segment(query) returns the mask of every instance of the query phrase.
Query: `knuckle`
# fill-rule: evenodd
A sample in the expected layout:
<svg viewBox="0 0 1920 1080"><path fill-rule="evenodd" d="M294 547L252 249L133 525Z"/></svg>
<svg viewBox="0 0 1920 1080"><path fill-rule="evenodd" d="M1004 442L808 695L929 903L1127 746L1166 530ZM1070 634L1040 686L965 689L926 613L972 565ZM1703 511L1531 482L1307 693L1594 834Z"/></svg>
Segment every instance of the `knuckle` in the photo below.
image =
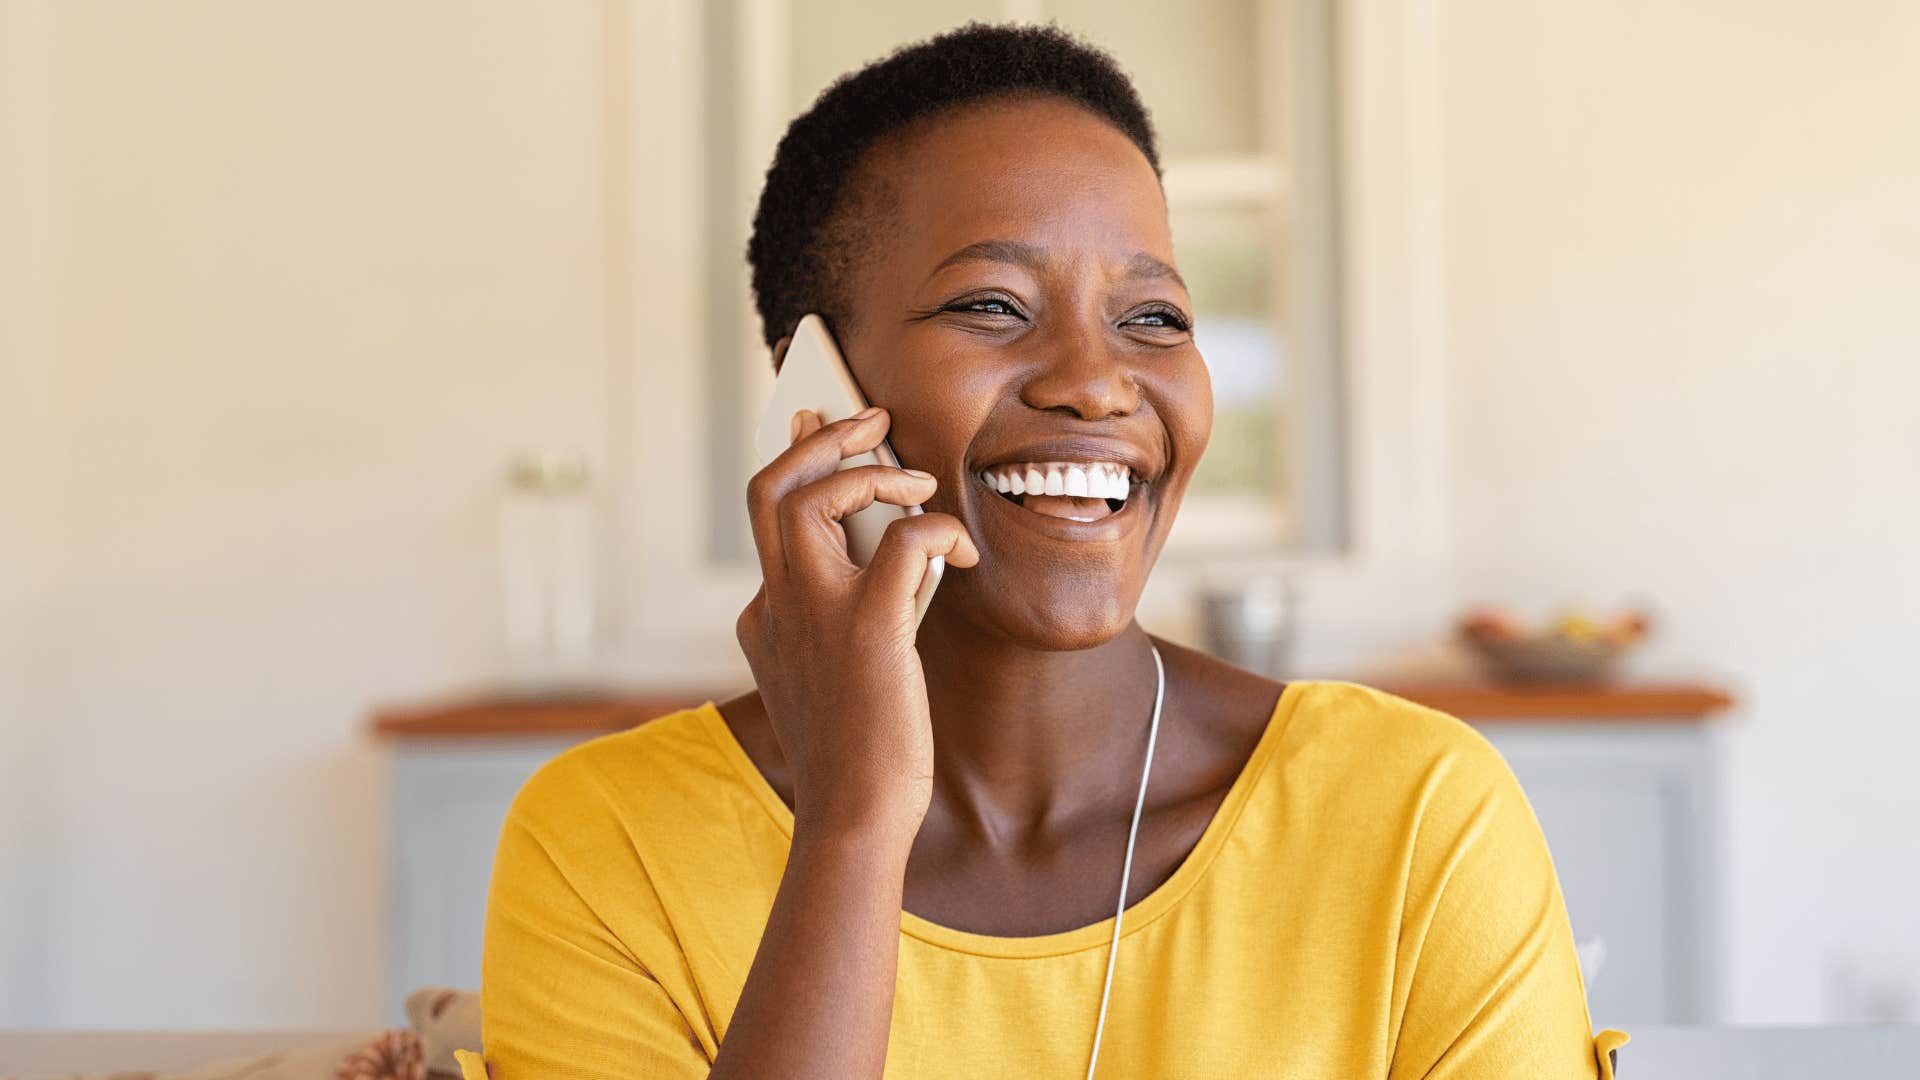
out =
<svg viewBox="0 0 1920 1080"><path fill-rule="evenodd" d="M837 471L790 491L779 505L782 525L789 531L822 516L840 517L873 501L875 479L868 470L875 467L858 467Z"/></svg>
<svg viewBox="0 0 1920 1080"><path fill-rule="evenodd" d="M919 545L929 528L931 515L923 515L901 517L889 523L884 531L882 543L896 547L910 548Z"/></svg>
<svg viewBox="0 0 1920 1080"><path fill-rule="evenodd" d="M752 474L747 485L747 497L749 506L761 506L776 497L778 486L778 478L772 473L770 468L764 468Z"/></svg>
<svg viewBox="0 0 1920 1080"><path fill-rule="evenodd" d="M747 605L738 616L735 623L736 640L745 648L757 643L760 638L764 622L762 608L764 592Z"/></svg>
<svg viewBox="0 0 1920 1080"><path fill-rule="evenodd" d="M806 485L787 494L777 505L777 513L783 533L791 534L800 527L818 495L814 485Z"/></svg>
<svg viewBox="0 0 1920 1080"><path fill-rule="evenodd" d="M851 478L849 483L856 485L864 493L871 495L879 493L892 483L896 471L886 466L876 464L859 466L843 473Z"/></svg>
<svg viewBox="0 0 1920 1080"><path fill-rule="evenodd" d="M847 440L851 428L855 426L843 418L823 425L796 445L806 445L811 444L816 452L825 447L836 447Z"/></svg>
<svg viewBox="0 0 1920 1080"><path fill-rule="evenodd" d="M928 511L914 517L903 519L903 523L910 524L917 535L922 533L932 535L942 534L961 527L958 518L950 514L937 511Z"/></svg>
<svg viewBox="0 0 1920 1080"><path fill-rule="evenodd" d="M912 554L956 549L961 538L966 536L964 527L956 516L944 513L928 512L920 515L900 518L888 524L880 545L881 552L888 553L888 558L903 558Z"/></svg>

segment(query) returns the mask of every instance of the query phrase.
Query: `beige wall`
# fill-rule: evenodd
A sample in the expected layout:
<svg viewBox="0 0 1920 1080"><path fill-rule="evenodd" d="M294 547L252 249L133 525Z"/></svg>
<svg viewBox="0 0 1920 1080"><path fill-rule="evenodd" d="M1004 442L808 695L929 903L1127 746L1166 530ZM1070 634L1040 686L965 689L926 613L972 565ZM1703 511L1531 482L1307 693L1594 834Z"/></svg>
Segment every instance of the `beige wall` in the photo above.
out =
<svg viewBox="0 0 1920 1080"><path fill-rule="evenodd" d="M53 556L50 475L41 464L51 443L48 389L52 358L49 214L55 196L46 162L53 140L53 117L38 105L51 81L52 65L41 44L48 22L46 10L22 8L0 26L20 32L0 32L0 237L0 387L0 1019L24 1015L41 958L29 927L39 927L47 889L26 868L41 864L43 799L38 767L44 726L31 722L39 714L40 666L26 616L43 605Z"/></svg>
<svg viewBox="0 0 1920 1080"><path fill-rule="evenodd" d="M1747 704L1728 731L1730 840L1727 1001L1745 1022L1920 1017L1920 847L1911 826L1920 819L1920 682L1914 678L1920 638L1920 418L1920 7L1902 0L1850 3L1446 0L1443 30L1448 319L1455 544L1468 592L1542 604L1644 594L1666 615L1649 667L1706 667L1736 677Z"/></svg>
<svg viewBox="0 0 1920 1080"><path fill-rule="evenodd" d="M493 496L507 454L532 445L600 451L604 370L600 37L597 5L264 4L218 3L4 5L0 39L34 66L9 76L1 235L33 238L7 259L8 384L0 418L8 443L6 505L59 555L31 607L8 611L24 645L9 692L38 683L40 708L8 710L8 734L29 750L8 760L36 783L0 793L0 822L33 824L10 842L7 904L36 904L37 919L0 925L35 966L0 1023L223 1026L370 1023L384 1015L384 774L358 737L368 702L444 692L496 668Z"/></svg>

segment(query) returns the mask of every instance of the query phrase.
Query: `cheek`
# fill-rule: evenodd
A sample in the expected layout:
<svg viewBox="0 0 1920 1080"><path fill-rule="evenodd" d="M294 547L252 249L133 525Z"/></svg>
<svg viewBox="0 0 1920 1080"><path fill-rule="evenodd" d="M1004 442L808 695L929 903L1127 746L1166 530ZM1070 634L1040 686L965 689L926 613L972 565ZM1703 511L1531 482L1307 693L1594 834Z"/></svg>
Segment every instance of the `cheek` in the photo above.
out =
<svg viewBox="0 0 1920 1080"><path fill-rule="evenodd" d="M1182 483L1192 474L1210 439L1214 413L1214 403L1210 375L1204 362L1197 352L1193 352L1174 377L1163 380L1158 386L1161 412L1170 437L1174 471Z"/></svg>
<svg viewBox="0 0 1920 1080"><path fill-rule="evenodd" d="M931 351L905 343L892 355L904 357L870 379L861 378L875 403L887 408L892 415L888 441L904 465L933 472L945 485L950 477L958 476L972 438L984 425L1004 390L993 366L956 350ZM945 503L945 491L934 502Z"/></svg>

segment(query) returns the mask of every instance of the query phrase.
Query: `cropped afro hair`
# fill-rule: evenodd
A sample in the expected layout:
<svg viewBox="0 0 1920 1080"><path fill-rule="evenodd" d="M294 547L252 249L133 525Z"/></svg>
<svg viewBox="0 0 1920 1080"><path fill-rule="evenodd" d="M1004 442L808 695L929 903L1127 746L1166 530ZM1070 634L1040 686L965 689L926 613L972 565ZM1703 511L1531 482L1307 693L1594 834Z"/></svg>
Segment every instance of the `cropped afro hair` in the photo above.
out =
<svg viewBox="0 0 1920 1080"><path fill-rule="evenodd" d="M827 236L854 199L848 189L860 157L874 142L920 118L964 104L1006 95L1047 94L1078 104L1113 125L1137 146L1159 175L1160 167L1150 118L1130 80L1109 55L1054 27L971 24L907 47L834 82L787 128L765 178L746 254L764 337L770 347L789 334L807 312L844 315L843 274L847 260L830 258L826 249L844 247L851 238Z"/></svg>

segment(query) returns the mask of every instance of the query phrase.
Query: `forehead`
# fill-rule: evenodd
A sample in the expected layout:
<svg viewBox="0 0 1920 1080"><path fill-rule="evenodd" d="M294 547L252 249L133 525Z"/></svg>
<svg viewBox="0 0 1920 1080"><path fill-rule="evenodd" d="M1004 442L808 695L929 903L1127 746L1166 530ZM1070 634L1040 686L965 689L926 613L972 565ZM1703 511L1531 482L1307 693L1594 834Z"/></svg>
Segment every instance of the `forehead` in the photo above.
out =
<svg viewBox="0 0 1920 1080"><path fill-rule="evenodd" d="M1039 246L1061 258L1095 257L1122 264L1142 252L1173 262L1164 197L1150 162L1124 133L1086 109L1058 98L1022 97L971 104L928 117L876 143L863 158L854 182L884 191L884 202L898 232L883 243L884 261L901 271L914 264L931 267L956 249L987 239L1013 239Z"/></svg>

